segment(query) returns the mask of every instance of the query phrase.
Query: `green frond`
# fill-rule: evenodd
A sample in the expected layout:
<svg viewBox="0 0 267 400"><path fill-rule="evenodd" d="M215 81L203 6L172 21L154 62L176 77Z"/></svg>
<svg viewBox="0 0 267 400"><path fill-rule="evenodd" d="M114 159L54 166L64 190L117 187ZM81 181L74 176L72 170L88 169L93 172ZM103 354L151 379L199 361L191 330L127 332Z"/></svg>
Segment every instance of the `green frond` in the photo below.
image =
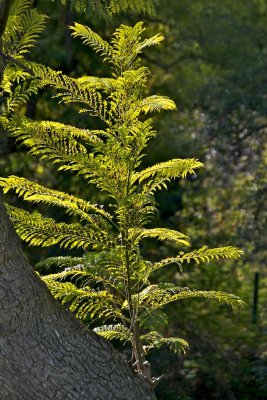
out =
<svg viewBox="0 0 267 400"><path fill-rule="evenodd" d="M35 77L40 79L43 83L45 85L49 85L58 89L63 90L75 83L75 79L63 74L61 71L56 71L51 68L41 64L39 64L35 62L31 62L29 66L30 66Z"/></svg>
<svg viewBox="0 0 267 400"><path fill-rule="evenodd" d="M2 81L0 83L0 87L2 91L9 94L10 96L12 93L12 89L15 83L17 84L21 82L24 82L25 80L30 78L30 74L24 70L20 69L16 66L11 65L7 65L3 73ZM37 84L36 80L34 83ZM29 86L30 84L32 82L29 82Z"/></svg>
<svg viewBox="0 0 267 400"><path fill-rule="evenodd" d="M65 268L64 271L49 275L49 279L58 280L64 280L68 278L75 282L85 285L92 284L102 284L106 287L113 288L114 293L119 291L121 283L125 281L126 277L126 273L124 257L124 250L122 246L116 246L109 251L93 252L86 252L82 258L76 257L52 257L37 264L37 267L52 267Z"/></svg>
<svg viewBox="0 0 267 400"><path fill-rule="evenodd" d="M17 35L23 31L23 27L21 23L21 21L26 14L28 13L31 6L31 1L29 0L14 0L9 3L11 3L6 24L5 30L3 34L3 42L6 43L7 41L11 41L15 39ZM24 28L25 30L25 25Z"/></svg>
<svg viewBox="0 0 267 400"><path fill-rule="evenodd" d="M125 71L134 69L138 64L134 62L140 52L139 46L141 39L141 35L145 29L142 22L138 22L132 27L124 25L123 24L118 27L113 34L112 40L111 42L113 47L112 54L112 62L118 70L118 75Z"/></svg>
<svg viewBox="0 0 267 400"><path fill-rule="evenodd" d="M16 110L25 105L32 95L38 93L38 90L43 87L41 83L36 80L28 81L25 80L16 86L12 85L10 81L6 83L4 88L7 93L8 90L9 94L6 100L5 104L3 107L3 114L8 115L13 114Z"/></svg>
<svg viewBox="0 0 267 400"><path fill-rule="evenodd" d="M21 58L23 56L36 44L36 41L43 30L45 26L46 16L38 13L36 9L30 9L31 5L31 1L15 1L11 7L5 31L3 37L3 49L5 53L15 57Z"/></svg>
<svg viewBox="0 0 267 400"><path fill-rule="evenodd" d="M144 347L146 352L154 348L159 348L163 345L166 344L170 349L170 350L176 354L180 354L181 353L185 354L189 347L189 345L187 341L181 338L171 337L167 337L169 338L164 337L159 333L155 331L152 331L144 335L142 335L140 339L146 344Z"/></svg>
<svg viewBox="0 0 267 400"><path fill-rule="evenodd" d="M112 47L96 33L90 28L86 26L82 25L78 23L73 23L75 24L69 28L73 31L72 34L73 37L79 37L82 39L83 43L90 46L98 53L99 53L107 59L111 59L112 57Z"/></svg>
<svg viewBox="0 0 267 400"><path fill-rule="evenodd" d="M87 145L93 146L99 143L103 143L99 137L99 131L91 131L87 129L83 129L75 127L76 126L68 125L64 124L53 121L38 121L35 125L31 125L35 128L39 127L47 130L47 134L50 136L55 132L60 136L65 139L70 138L68 140L81 141ZM35 124L35 122L28 119L22 119L22 124ZM83 148L82 152L86 152L85 148ZM25 126L22 127L25 129Z"/></svg>
<svg viewBox="0 0 267 400"><path fill-rule="evenodd" d="M91 116L96 116L98 117L108 124L109 124L109 120L108 105L107 100L103 99L101 93L91 88L83 88L82 84L80 88L77 83L73 81L71 85L68 87L66 92L64 91L58 93L55 97L60 99L60 103L62 102L66 104L71 103L75 103L80 104L85 108L81 108L79 112L81 113L85 112L89 112Z"/></svg>
<svg viewBox="0 0 267 400"><path fill-rule="evenodd" d="M15 137L25 145L30 148L30 153L39 156L43 159L47 159L56 164L60 164L57 170L67 170L84 176L84 178L92 181L97 176L102 172L102 177L103 185L107 185L110 189L114 188L113 182L109 179L105 179L104 175L112 174L110 166L102 157L95 157L93 153L87 154L87 148L79 140L86 131L76 130L71 127L62 125L60 129L58 124L45 121L43 122L33 122L23 118L18 121L11 121L7 127L11 133L11 135ZM86 139L87 141L98 145L101 141L97 135L91 137L90 132ZM101 175L98 182L101 183ZM119 170L119 165L116 166Z"/></svg>
<svg viewBox="0 0 267 400"><path fill-rule="evenodd" d="M178 231L165 228L154 228L150 229L145 229L139 230L139 232L138 237L137 235L138 240L145 238L156 238L162 241L167 240L175 243L179 245L181 244L186 246L190 246L189 239L189 237ZM135 230L133 231L134 235L138 232Z"/></svg>
<svg viewBox="0 0 267 400"><path fill-rule="evenodd" d="M92 15L96 18L96 17L109 19L114 14L118 14L124 12L130 11L138 13L143 13L152 16L154 16L156 12L156 8L158 4L158 0L100 0L76 0L71 2L71 6L77 11L81 13L86 13ZM66 3L66 0L57 0L64 4Z"/></svg>
<svg viewBox="0 0 267 400"><path fill-rule="evenodd" d="M122 203L116 211L117 218L120 224L124 227L125 221L125 216L127 211L127 218L129 219L131 226L136 226L136 228L130 228L129 234L134 241L136 240L138 241L139 234L141 233L141 227L145 225L150 222L153 215L156 211L156 206L155 199L151 196L146 196L140 193L135 193L129 197L129 203L127 204Z"/></svg>
<svg viewBox="0 0 267 400"><path fill-rule="evenodd" d="M34 246L49 247L57 244L62 248L81 248L85 249L89 248L98 249L103 249L111 244L111 237L106 232L102 231L100 232L78 224L57 223L51 218L45 218L38 212L30 213L15 207L7 206L9 215L14 226L19 236L30 245Z"/></svg>
<svg viewBox="0 0 267 400"><path fill-rule="evenodd" d="M18 15L23 15L29 8L29 7L31 4L31 0L13 0L11 4L10 10L10 14L11 16L15 15L20 16Z"/></svg>
<svg viewBox="0 0 267 400"><path fill-rule="evenodd" d="M50 121L44 121L36 122L24 117L14 119L5 124L5 128L10 131L11 135L15 137L26 146L30 148L31 153L48 159L55 163L67 163L66 168L79 171L79 165L84 174L95 169L94 166L96 162L93 154L87 155L87 146L94 147L102 146L103 142L100 136L107 134L105 131L91 131Z"/></svg>
<svg viewBox="0 0 267 400"><path fill-rule="evenodd" d="M235 310L239 308L244 304L242 300L238 297L228 293L220 291L206 291L191 289L184 287L178 287L172 284L163 284L159 285L151 285L144 289L139 295L140 303L144 308L145 313L147 308L153 310L165 306L165 305L175 301L191 298L197 298L214 299L231 307Z"/></svg>
<svg viewBox="0 0 267 400"><path fill-rule="evenodd" d="M139 106L140 110L146 114L150 112L165 110L173 110L177 109L175 104L172 100L165 96L161 96L153 95L142 100Z"/></svg>
<svg viewBox="0 0 267 400"><path fill-rule="evenodd" d="M137 149L141 157L139 158L141 161L142 156L141 154L142 150L146 147L149 140L155 137L156 137L156 133L152 125L152 120L148 119L142 122L136 119L130 123L127 128L128 128L128 135L132 138L133 142L135 145L136 151Z"/></svg>
<svg viewBox="0 0 267 400"><path fill-rule="evenodd" d="M96 90L103 90L108 93L110 93L115 88L116 84L116 80L113 78L103 78L92 76L84 76L80 78L77 78L77 82L79 86L83 89Z"/></svg>
<svg viewBox="0 0 267 400"><path fill-rule="evenodd" d="M45 121L41 122L33 122L23 118L18 121L11 121L8 128L12 136L14 136L25 145L30 148L30 153L39 156L43 159L47 159L56 164L60 164L57 170L62 170L71 171L82 176L93 183L102 190L108 191L111 195L116 196L123 195L124 192L123 185L128 177L122 176L121 171L125 170L127 163L126 157L122 157L123 151L121 144L114 140L114 146L113 153L105 155L92 153L88 154L87 149L80 141L81 137L86 136L87 132L77 128L76 130L71 127ZM91 142L92 146L103 148L102 152L108 151L107 147L102 146L103 143L98 134L94 135L89 132L86 141ZM119 187L114 182L114 173L118 178Z"/></svg>
<svg viewBox="0 0 267 400"><path fill-rule="evenodd" d="M16 65L12 65L12 63L7 63L3 73L3 78L0 84L0 87L2 94L5 94L5 101L1 105L2 107L1 114L6 116L9 118L17 110L27 103L27 102L33 94L36 94L39 90L43 88L43 84L39 79L35 79L27 72L22 69Z"/></svg>
<svg viewBox="0 0 267 400"><path fill-rule="evenodd" d="M156 164L141 171L137 172L133 174L132 183L133 184L137 182L140 184L144 181L148 180L147 184L143 184L143 193L152 194L157 190L161 190L162 188L166 188L166 183L174 179L179 177L184 178L189 174L194 174L196 169L201 167L204 165L196 159L174 159L169 161Z"/></svg>
<svg viewBox="0 0 267 400"><path fill-rule="evenodd" d="M77 264L70 267L68 267L64 270L60 272L49 274L44 276L44 278L46 278L50 280L59 281L66 281L66 278L74 283L77 288L78 279L79 281L87 275L85 271L83 270L83 266L81 265L77 265ZM82 279L84 285L82 286L86 286L89 282L88 281L85 285L85 281L86 280Z"/></svg>
<svg viewBox="0 0 267 400"><path fill-rule="evenodd" d="M152 47L150 46L156 45L160 43L164 40L164 37L160 34L156 34L156 35L150 38L148 38L144 40L139 44L138 49L140 51L147 47Z"/></svg>
<svg viewBox="0 0 267 400"><path fill-rule="evenodd" d="M66 159L75 155L79 157L87 153L86 147L75 138L77 131L73 130L68 127L64 128L63 124L59 124L47 121L35 122L37 121L32 121L26 118L21 118L13 120L9 121L8 129L12 136L16 137L21 142L25 145L30 148L30 152L33 154L39 155L43 158L47 158L56 162L62 162L66 156ZM60 125L62 125L62 129L58 129ZM90 137L88 134L88 141Z"/></svg>
<svg viewBox="0 0 267 400"><path fill-rule="evenodd" d="M83 263L83 258L81 257L74 257L68 256L62 257L64 256L61 256L57 257L50 257L40 261L35 265L36 269L42 269L40 268L50 269L51 267L64 268L73 268Z"/></svg>
<svg viewBox="0 0 267 400"><path fill-rule="evenodd" d="M108 124L109 123L108 119L109 119L107 106L107 102L101 95L92 85L86 86L83 82L83 80L72 78L64 74L60 71L56 71L48 67L35 63L31 62L30 67L36 78L40 79L42 85L47 85L53 87L58 91L55 97L60 98L59 102L80 104L86 108L81 108L80 112L88 111L91 115L99 117ZM107 80L105 80L106 84Z"/></svg>
<svg viewBox="0 0 267 400"><path fill-rule="evenodd" d="M64 281L62 282L71 281L77 287L81 287L93 285L98 285L102 287L103 285L110 289L111 287L116 290L118 286L114 285L113 278L109 276L107 271L103 272L103 266L98 268L94 268L94 266L90 268L84 263L84 259L82 259L82 263L67 267L66 269L61 272L50 274L43 277L50 280L59 281Z"/></svg>
<svg viewBox="0 0 267 400"><path fill-rule="evenodd" d="M170 264L173 263L177 263L179 266L186 262L189 263L194 261L198 264L201 262L208 262L215 259L218 260L221 258L224 259L239 259L244 253L242 250L229 246L217 248L209 249L206 245L201 248L188 253L180 252L177 257L173 257L167 258L153 264L151 269L155 270Z"/></svg>
<svg viewBox="0 0 267 400"><path fill-rule="evenodd" d="M131 339L132 335L129 329L123 325L121 324L118 324L114 325L104 325L93 329L97 334L103 337L108 340L119 340L123 342L131 342Z"/></svg>
<svg viewBox="0 0 267 400"><path fill-rule="evenodd" d="M46 275L41 278L44 279L48 279L49 281L62 282L70 282L72 283L77 287L75 288L91 286L89 285L96 282L95 281L94 277L90 276L84 269L82 264L76 264L71 267L71 266L60 272Z"/></svg>
<svg viewBox="0 0 267 400"><path fill-rule="evenodd" d="M110 3L109 8L112 14L118 14L122 12L131 11L135 11L139 13L144 13L152 16L155 15L156 9L157 3L158 5L158 0L137 0L139 1L133 0L110 0Z"/></svg>
<svg viewBox="0 0 267 400"><path fill-rule="evenodd" d="M90 320L106 320L110 318L114 319L121 318L122 316L119 308L114 306L117 304L117 300L109 293L105 290L101 290L97 291L90 288L91 287L86 287L79 289L73 284L69 282L64 283L53 280L48 277L43 277L43 280L46 284L55 298L63 304L68 306L69 310L75 314L77 318L84 320L90 318Z"/></svg>
<svg viewBox="0 0 267 400"><path fill-rule="evenodd" d="M125 249L121 246L114 246L112 249L104 251L98 252L89 252L84 255L84 262L83 260L84 269L89 275L94 276L95 282L102 282L117 289L120 287L121 283L125 281L126 277L125 258Z"/></svg>
<svg viewBox="0 0 267 400"><path fill-rule="evenodd" d="M13 176L6 178L0 178L0 187L2 187L5 194L10 190L14 190L17 194L25 200L32 203L43 203L54 206L63 207L69 214L78 215L81 219L85 220L91 224L97 229L101 229L101 223L97 217L97 216L101 216L105 218L105 220L111 220L112 218L110 214L104 211L102 207L91 204L91 203L66 193L51 189L30 181L24 178ZM103 219L102 221L102 227L103 225ZM96 215L89 214L91 213Z"/></svg>
<svg viewBox="0 0 267 400"><path fill-rule="evenodd" d="M127 134L131 127L130 123L136 124L141 121L137 119L141 112L142 111L139 106L140 101L139 99L143 90L146 86L149 73L148 69L144 67L140 67L140 68L122 71L113 84L113 90L110 95L110 102L109 113L115 121L121 120L122 125L120 128L121 132L123 129L123 124L127 132ZM129 93L132 93L132 100L129 99ZM135 96L133 93L133 87L134 88ZM123 109L122 104L124 104Z"/></svg>

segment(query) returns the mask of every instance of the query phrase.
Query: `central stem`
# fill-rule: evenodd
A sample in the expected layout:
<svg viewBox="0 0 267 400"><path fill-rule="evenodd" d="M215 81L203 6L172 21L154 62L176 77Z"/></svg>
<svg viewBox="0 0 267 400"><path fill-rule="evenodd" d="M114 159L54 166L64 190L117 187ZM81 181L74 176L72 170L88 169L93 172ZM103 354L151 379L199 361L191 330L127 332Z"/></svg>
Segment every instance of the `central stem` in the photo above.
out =
<svg viewBox="0 0 267 400"><path fill-rule="evenodd" d="M145 360L145 356L143 348L140 339L140 334L139 325L137 321L138 313L138 308L134 303L132 297L131 272L131 266L130 255L132 246L129 241L129 219L128 215L129 211L128 199L130 187L131 172L134 166L130 165L129 166L127 174L127 178L125 196L125 209L124 222L123 243L125 247L126 276L126 285L125 289L128 303L130 317L131 323L130 329L132 333L132 345L133 357L136 363L138 373L143 374L143 364Z"/></svg>
<svg viewBox="0 0 267 400"><path fill-rule="evenodd" d="M129 309L130 316L131 320L131 326L132 326L135 316L134 317L134 312L132 300L132 296L131 279L130 261L129 250L129 229L128 208L128 201L130 182L131 166L129 166L127 173L126 189L125 196L125 205L124 226L124 241L125 251L126 273L127 276L126 281L126 292Z"/></svg>

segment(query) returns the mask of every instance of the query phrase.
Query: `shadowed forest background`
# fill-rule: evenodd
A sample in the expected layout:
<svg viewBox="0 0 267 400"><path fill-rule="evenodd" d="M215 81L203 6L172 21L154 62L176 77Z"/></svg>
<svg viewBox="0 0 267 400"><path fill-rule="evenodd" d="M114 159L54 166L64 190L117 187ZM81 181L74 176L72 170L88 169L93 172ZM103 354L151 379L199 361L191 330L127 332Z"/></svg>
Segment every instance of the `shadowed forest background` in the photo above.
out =
<svg viewBox="0 0 267 400"><path fill-rule="evenodd" d="M76 21L88 25L106 39L121 22L132 25L142 18L149 34L162 33L166 39L158 48L146 50L143 60L152 71L148 92L169 96L177 104L177 112L161 114L157 119L159 135L150 147L144 160L144 166L178 157L197 157L206 167L184 181L169 184L168 190L158 194L159 213L155 224L180 230L192 237L192 248L208 245L212 247L232 245L244 249L245 255L241 260L185 265L182 274L174 268L160 270L156 279L160 282L168 281L203 290L223 290L240 296L247 306L235 315L227 307L197 299L172 304L166 309L170 322L165 328L166 335L184 337L191 346L186 356L174 356L166 347L152 352L153 375L157 376L166 371L165 377L156 388L158 400L234 400L265 399L267 395L267 354L266 337L267 331L266 224L267 106L267 0L228 1L200 0L161 0L156 18L150 18L130 13L114 17L111 22L96 16L94 10L79 14L58 2L39 0L33 3L40 11L48 15L47 26L31 56L32 59L76 77L86 74L98 76L108 75L104 65L93 51L84 51L80 42L72 39L67 26ZM73 193L96 204L104 202L92 185L84 186L78 178L67 174L61 175L49 164L29 156L25 148L0 137L0 170L2 176L17 175L66 192ZM25 111L27 116L36 119L48 119L99 130L94 119L76 112L75 106L67 107L51 101L52 90L46 89L41 93L32 97ZM29 248L25 244L24 249L33 265L47 257L62 254L62 250ZM154 260L172 253L170 248L147 241L142 250ZM47 209L42 205L38 209L63 220L64 216L59 209ZM16 196L9 195L9 203L22 205ZM54 272L38 269L41 274Z"/></svg>

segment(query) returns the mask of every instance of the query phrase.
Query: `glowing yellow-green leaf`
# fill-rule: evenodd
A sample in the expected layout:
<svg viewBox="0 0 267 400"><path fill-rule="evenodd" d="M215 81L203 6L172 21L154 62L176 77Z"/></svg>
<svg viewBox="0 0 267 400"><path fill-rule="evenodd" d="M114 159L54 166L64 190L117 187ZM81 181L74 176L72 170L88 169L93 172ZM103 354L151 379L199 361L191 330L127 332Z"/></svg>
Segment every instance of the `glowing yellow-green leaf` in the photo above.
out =
<svg viewBox="0 0 267 400"><path fill-rule="evenodd" d="M68 213L77 215L97 227L97 220L92 217L90 213L100 215L107 220L111 220L112 219L111 215L104 211L101 207L76 197L72 195L45 187L21 177L11 176L7 178L0 178L0 185L3 189L4 193L6 193L10 190L14 190L18 195L28 202L37 203L45 203L54 206L64 207Z"/></svg>
<svg viewBox="0 0 267 400"><path fill-rule="evenodd" d="M159 348L165 344L176 354L182 353L185 354L189 347L189 345L187 341L181 338L171 337L163 337L159 332L155 331L151 331L151 332L141 336L141 341L145 343L144 347L147 353L151 349L155 348Z"/></svg>
<svg viewBox="0 0 267 400"><path fill-rule="evenodd" d="M226 304L230 306L235 310L244 304L242 300L238 297L228 293L221 291L206 291L190 289L186 287L179 287L173 284L162 284L158 285L151 285L144 289L139 295L139 299L140 303L144 308L144 313L146 309L151 309L151 310L159 308L174 301L192 298L197 298L214 299L222 303Z"/></svg>
<svg viewBox="0 0 267 400"><path fill-rule="evenodd" d="M113 339L119 340L125 343L126 342L131 342L132 336L130 330L123 325L121 324L117 324L115 325L104 325L93 329L97 334L109 340L115 340Z"/></svg>
<svg viewBox="0 0 267 400"><path fill-rule="evenodd" d="M140 110L144 112L146 115L149 111L150 112L165 110L176 110L176 106L172 99L167 98L169 97L153 95L148 97L143 100L142 101L139 106Z"/></svg>
<svg viewBox="0 0 267 400"><path fill-rule="evenodd" d="M75 23L74 25L69 28L73 31L72 36L75 37L81 37L83 41L83 43L91 46L96 52L99 52L103 55L108 57L108 58L112 57L112 47L95 32L90 28L86 26L82 25L78 23Z"/></svg>
<svg viewBox="0 0 267 400"><path fill-rule="evenodd" d="M156 238L163 241L168 240L173 242L177 244L182 244L186 246L190 246L189 240L188 236L178 231L165 228L154 228L152 229L143 229L138 231L134 230L133 231L133 232L137 237L138 240L145 238ZM131 231L130 229L130 233L131 235Z"/></svg>
<svg viewBox="0 0 267 400"><path fill-rule="evenodd" d="M170 257L162 260L151 265L152 271L165 266L172 263L176 263L180 265L194 261L198 264L201 262L208 262L215 259L218 260L221 258L224 259L239 259L244 253L243 251L234 247L230 246L209 249L206 245L197 250L194 250L188 253L180 252L177 257Z"/></svg>

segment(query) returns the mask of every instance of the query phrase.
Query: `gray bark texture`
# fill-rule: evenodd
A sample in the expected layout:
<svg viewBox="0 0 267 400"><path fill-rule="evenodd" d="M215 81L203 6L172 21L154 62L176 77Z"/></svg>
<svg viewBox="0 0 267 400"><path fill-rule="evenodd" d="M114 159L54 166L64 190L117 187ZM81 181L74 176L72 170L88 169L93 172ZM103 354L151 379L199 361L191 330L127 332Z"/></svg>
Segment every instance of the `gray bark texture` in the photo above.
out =
<svg viewBox="0 0 267 400"><path fill-rule="evenodd" d="M21 249L19 240L8 218L0 192L0 400L96 400L156 400L155 396L144 380L133 372L126 362L113 348L109 343L84 327L74 316L63 308L52 296L45 285L36 274L28 262Z"/></svg>

